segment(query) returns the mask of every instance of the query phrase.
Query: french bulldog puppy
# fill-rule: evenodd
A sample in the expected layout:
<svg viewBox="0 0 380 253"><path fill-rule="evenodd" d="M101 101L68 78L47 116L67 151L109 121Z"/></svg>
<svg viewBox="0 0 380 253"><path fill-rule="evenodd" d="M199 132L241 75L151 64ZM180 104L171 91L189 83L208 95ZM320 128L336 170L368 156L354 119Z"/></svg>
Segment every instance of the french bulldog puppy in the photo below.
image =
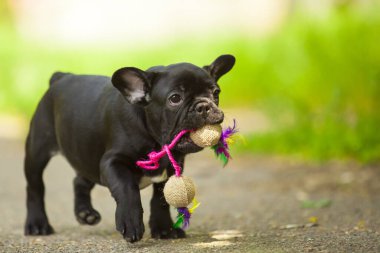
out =
<svg viewBox="0 0 380 253"><path fill-rule="evenodd" d="M201 68L189 63L180 63L167 66L157 66L144 71L134 67L125 67L118 70L111 77L91 75L76 75L68 73L57 72L52 75L49 88L41 100L31 121L29 133L26 142L26 152L24 164L24 170L27 182L27 216L25 226L25 235L46 235L55 233L48 220L44 204L44 191L43 172L51 157L60 152L75 170L74 190L75 215L80 224L96 225L102 216L92 207L90 193L95 184L106 186L117 203L115 216L116 228L128 242L138 242L144 234L143 211L139 190L153 183L153 196L151 200L151 210L149 224L152 238L181 238L186 236L182 229L174 229L169 208L163 195L163 188L168 177L175 173L167 157L161 160L159 170L147 171L136 166L136 161L146 159L147 154L169 143L177 133L184 129L196 129L208 124L220 124L224 117L223 113L218 107L220 89L217 80L234 66L235 58L231 55L221 55L210 65ZM202 150L185 135L171 152L183 169L185 155Z"/></svg>

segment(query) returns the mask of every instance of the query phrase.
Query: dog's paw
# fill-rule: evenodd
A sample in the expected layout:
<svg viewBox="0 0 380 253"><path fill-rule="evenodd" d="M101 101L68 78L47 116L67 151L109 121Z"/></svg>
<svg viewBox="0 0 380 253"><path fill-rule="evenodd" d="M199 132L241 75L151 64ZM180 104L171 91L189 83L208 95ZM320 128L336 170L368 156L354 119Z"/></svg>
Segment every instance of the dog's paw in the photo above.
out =
<svg viewBox="0 0 380 253"><path fill-rule="evenodd" d="M121 224L117 226L117 230L118 230L127 242L133 243L138 241L141 240L145 231L145 228L143 223L141 222L139 225L135 226L127 223Z"/></svg>
<svg viewBox="0 0 380 253"><path fill-rule="evenodd" d="M142 215L137 212L132 215L131 213L125 212L117 212L116 219L116 228L122 235L126 241L133 243L138 241L141 240L145 231L145 227L143 223ZM120 215L123 214L125 215Z"/></svg>
<svg viewBox="0 0 380 253"><path fill-rule="evenodd" d="M99 223L101 219L101 216L98 211L90 207L86 207L88 208L83 208L75 212L75 215L77 220L80 224L95 225Z"/></svg>
<svg viewBox="0 0 380 253"><path fill-rule="evenodd" d="M185 232L182 229L173 227L173 222L170 216L170 213L168 209L164 209L166 210L156 208L156 211L152 213L149 222L149 224L151 232L151 237L155 239L170 239L185 238L186 236Z"/></svg>
<svg viewBox="0 0 380 253"><path fill-rule="evenodd" d="M47 219L28 219L25 225L24 230L24 234L27 235L49 235L54 233L54 229L52 227L48 222Z"/></svg>
<svg viewBox="0 0 380 253"><path fill-rule="evenodd" d="M181 229L179 228L175 228L169 227L171 228L165 229L151 228L151 234L152 238L157 239L173 239L184 238L186 237L186 233Z"/></svg>

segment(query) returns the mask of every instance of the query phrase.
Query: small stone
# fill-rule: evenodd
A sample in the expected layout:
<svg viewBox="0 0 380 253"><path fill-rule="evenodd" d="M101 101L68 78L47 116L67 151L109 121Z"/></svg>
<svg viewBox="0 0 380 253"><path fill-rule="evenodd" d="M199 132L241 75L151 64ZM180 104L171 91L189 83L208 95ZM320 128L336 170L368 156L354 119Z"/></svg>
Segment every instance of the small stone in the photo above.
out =
<svg viewBox="0 0 380 253"><path fill-rule="evenodd" d="M318 224L316 223L308 223L304 225L305 228L309 228L318 226Z"/></svg>

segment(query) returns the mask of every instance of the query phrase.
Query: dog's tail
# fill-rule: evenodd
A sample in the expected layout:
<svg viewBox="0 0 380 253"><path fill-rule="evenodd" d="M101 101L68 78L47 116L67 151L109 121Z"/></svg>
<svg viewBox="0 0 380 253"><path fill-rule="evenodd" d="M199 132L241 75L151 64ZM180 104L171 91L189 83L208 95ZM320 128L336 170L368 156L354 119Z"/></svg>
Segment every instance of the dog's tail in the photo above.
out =
<svg viewBox="0 0 380 253"><path fill-rule="evenodd" d="M55 82L60 79L65 75L68 73L60 72L59 71L54 73L53 74L50 79L49 82L49 86L50 86Z"/></svg>

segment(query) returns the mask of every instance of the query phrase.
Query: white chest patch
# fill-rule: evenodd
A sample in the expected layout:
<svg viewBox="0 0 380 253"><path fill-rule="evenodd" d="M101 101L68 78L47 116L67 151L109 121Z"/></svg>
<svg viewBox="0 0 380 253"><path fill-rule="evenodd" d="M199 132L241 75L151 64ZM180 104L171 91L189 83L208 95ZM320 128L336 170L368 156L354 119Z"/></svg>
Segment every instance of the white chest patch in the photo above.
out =
<svg viewBox="0 0 380 253"><path fill-rule="evenodd" d="M167 175L166 168L161 175L156 176L152 177L144 176L140 179L139 186L140 189L143 189L153 183L159 183L165 181L167 179Z"/></svg>

